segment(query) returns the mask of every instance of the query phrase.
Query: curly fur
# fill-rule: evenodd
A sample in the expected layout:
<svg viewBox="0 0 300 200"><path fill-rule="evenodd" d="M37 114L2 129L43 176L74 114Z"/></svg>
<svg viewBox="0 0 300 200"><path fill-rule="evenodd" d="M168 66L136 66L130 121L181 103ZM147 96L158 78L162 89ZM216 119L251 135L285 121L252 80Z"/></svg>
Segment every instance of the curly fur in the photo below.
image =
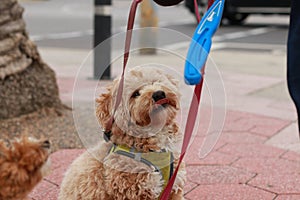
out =
<svg viewBox="0 0 300 200"><path fill-rule="evenodd" d="M21 200L26 199L26 196L43 177L49 169L48 161L48 156L50 145L49 141L42 140L38 140L31 138L23 137L20 139L18 139L7 144L4 141L0 140L0 200Z"/></svg>
<svg viewBox="0 0 300 200"><path fill-rule="evenodd" d="M176 115L180 107L179 102L180 95L178 89L178 84L176 80L170 76L165 74L161 70L151 67L137 67L128 72L125 76L124 87L121 104L115 112L113 110L119 84L119 79L115 80L107 89L107 93L101 94L97 101L98 104L96 112L97 116L102 127L106 127L114 112L114 122L111 130L112 134L111 138L111 142L102 142L90 152L85 153L74 161L66 173L62 183L59 198L61 200L102 199L108 200L112 199L123 200L158 199L163 189L163 184L161 175L143 163L134 160L117 154L107 154L113 143L129 147L133 147L138 151L146 153L152 151L160 152L163 149L173 152L175 159L174 165L176 167L179 155L180 146L182 142L182 135L175 120ZM183 164L180 169L172 191L171 199L183 199L183 189L185 181L185 169ZM157 91L164 91L168 103L164 106L160 106L156 105L152 97L153 93Z"/></svg>

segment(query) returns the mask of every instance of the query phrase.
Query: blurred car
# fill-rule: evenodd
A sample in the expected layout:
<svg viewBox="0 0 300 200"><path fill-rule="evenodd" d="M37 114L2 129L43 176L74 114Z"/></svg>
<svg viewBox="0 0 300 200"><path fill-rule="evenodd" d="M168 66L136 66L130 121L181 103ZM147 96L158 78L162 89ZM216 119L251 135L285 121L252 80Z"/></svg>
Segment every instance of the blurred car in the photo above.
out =
<svg viewBox="0 0 300 200"><path fill-rule="evenodd" d="M242 24L245 20L250 14L289 14L290 12L290 8L291 0L225 0L225 5L223 15L223 20L224 18L228 20L230 24ZM194 0L185 0L185 5L193 14L194 12ZM205 8L207 4L207 0L198 0L198 2L201 8ZM200 10L200 12L204 12L202 11Z"/></svg>

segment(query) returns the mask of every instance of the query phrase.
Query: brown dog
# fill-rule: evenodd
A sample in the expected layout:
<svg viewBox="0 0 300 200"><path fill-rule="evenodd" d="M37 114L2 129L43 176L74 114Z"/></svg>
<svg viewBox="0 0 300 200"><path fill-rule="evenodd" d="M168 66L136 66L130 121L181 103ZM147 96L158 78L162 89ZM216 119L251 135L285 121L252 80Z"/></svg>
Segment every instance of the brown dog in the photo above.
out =
<svg viewBox="0 0 300 200"><path fill-rule="evenodd" d="M172 174L172 169L175 169L180 153L180 146L182 142L182 135L175 119L180 105L179 99L180 97L177 80L155 68L149 67L138 67L127 73L125 77L124 87L121 104L115 112L112 126L106 135L108 141L101 141L99 145L90 151L85 153L75 160L67 172L62 183L59 198L61 200L134 200L158 199ZM102 127L107 127L113 113L114 105L119 84L119 79L108 87L107 93L101 95L97 102L97 116ZM185 172L184 165L182 165L179 172L173 188L171 199L183 199L183 189L185 181Z"/></svg>
<svg viewBox="0 0 300 200"><path fill-rule="evenodd" d="M48 156L50 145L49 141L45 140L38 140L26 137L22 137L21 139L18 139L7 144L4 141L0 140L0 200L21 200L26 199L26 197L29 193L34 187L42 178L49 169L49 165L47 164Z"/></svg>

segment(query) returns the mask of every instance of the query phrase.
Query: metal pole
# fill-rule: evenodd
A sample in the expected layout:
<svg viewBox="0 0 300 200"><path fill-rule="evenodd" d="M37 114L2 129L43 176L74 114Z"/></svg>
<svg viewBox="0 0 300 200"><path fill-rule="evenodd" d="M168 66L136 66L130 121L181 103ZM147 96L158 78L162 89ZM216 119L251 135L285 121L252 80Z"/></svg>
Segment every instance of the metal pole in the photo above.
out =
<svg viewBox="0 0 300 200"><path fill-rule="evenodd" d="M94 19L94 75L93 73L94 79L111 79L110 60L111 62L111 45L110 41L106 41L105 40L111 36L111 0L94 0L95 6ZM97 48L95 48L95 47L101 43L101 47ZM102 43L104 41L106 42Z"/></svg>

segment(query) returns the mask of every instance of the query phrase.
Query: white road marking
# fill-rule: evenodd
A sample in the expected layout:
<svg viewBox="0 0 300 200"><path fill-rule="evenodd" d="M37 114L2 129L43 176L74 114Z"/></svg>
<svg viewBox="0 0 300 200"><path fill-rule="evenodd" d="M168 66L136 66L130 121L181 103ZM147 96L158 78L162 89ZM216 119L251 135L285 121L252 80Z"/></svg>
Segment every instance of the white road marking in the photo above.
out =
<svg viewBox="0 0 300 200"><path fill-rule="evenodd" d="M214 42L222 42L226 40L233 39L243 38L251 36L260 35L272 31L270 30L274 30L271 28L258 28L249 30L245 31L242 31L230 33L224 34L219 36L215 36L213 39Z"/></svg>
<svg viewBox="0 0 300 200"><path fill-rule="evenodd" d="M29 37L34 41L38 41L54 39L64 39L75 38L85 36L92 35L93 33L93 29L89 29L91 30L81 31L66 32L62 33L55 33L40 35L35 35Z"/></svg>
<svg viewBox="0 0 300 200"><path fill-rule="evenodd" d="M212 51L213 50L221 49L226 47L226 44L222 43L223 42L230 39L235 39L258 35L266 33L272 30L271 28L258 28L256 29L249 30L245 31L242 31L231 33L224 34L219 36L215 36L213 39ZM188 48L188 47L190 44L190 42L181 42L177 43L168 45L165 45L164 48L171 50L176 50L184 48Z"/></svg>
<svg viewBox="0 0 300 200"><path fill-rule="evenodd" d="M268 51L270 50L278 52L285 52L286 50L286 44L273 44L255 43L236 43L238 42L233 43L229 42L230 43L225 42L227 43L223 43L221 44L225 44L226 47L231 48L241 49L254 50L264 50Z"/></svg>

